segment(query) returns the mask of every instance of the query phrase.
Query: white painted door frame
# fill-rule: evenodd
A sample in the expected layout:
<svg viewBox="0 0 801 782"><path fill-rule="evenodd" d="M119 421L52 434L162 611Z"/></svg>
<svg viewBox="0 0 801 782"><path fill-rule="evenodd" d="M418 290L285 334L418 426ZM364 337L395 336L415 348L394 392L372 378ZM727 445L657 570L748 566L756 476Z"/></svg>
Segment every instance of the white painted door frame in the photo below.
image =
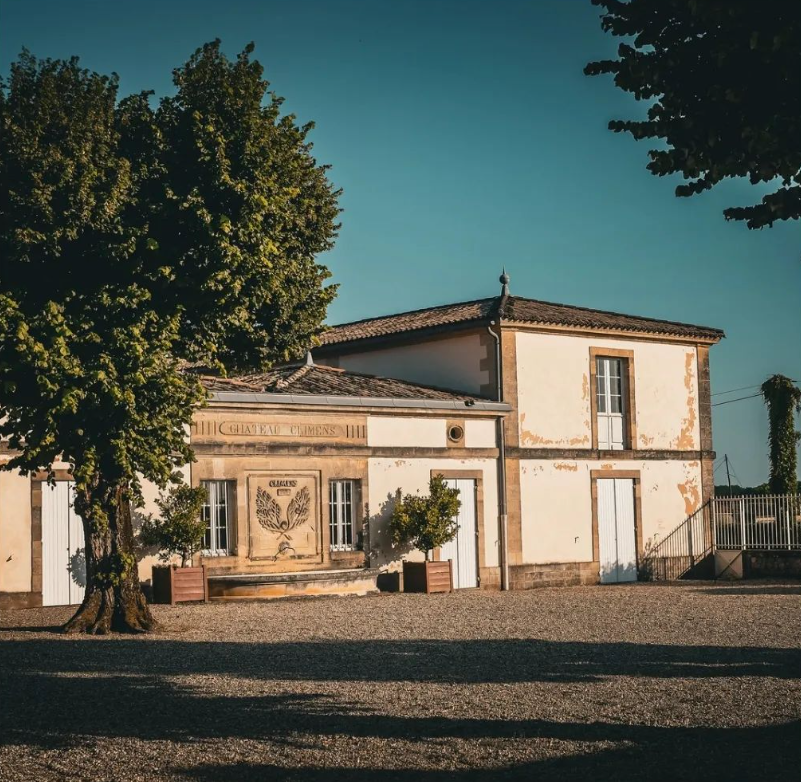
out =
<svg viewBox="0 0 801 782"><path fill-rule="evenodd" d="M440 547L440 559L444 561L452 559L454 588L473 588L479 586L478 571L478 533L476 496L477 492L477 483L475 479L448 478L445 482L451 488L459 488L461 505L457 519L458 529L456 538Z"/></svg>

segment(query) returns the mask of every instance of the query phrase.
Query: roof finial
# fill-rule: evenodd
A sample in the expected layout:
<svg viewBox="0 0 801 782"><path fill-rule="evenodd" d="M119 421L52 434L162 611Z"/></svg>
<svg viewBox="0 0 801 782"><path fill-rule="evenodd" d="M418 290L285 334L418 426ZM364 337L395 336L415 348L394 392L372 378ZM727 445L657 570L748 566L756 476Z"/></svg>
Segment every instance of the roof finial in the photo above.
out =
<svg viewBox="0 0 801 782"><path fill-rule="evenodd" d="M314 363L311 350L307 350L305 364L307 366L314 366Z"/></svg>
<svg viewBox="0 0 801 782"><path fill-rule="evenodd" d="M502 287L501 296L509 296L509 286L510 278L506 271L504 265L503 271L498 280L502 283Z"/></svg>

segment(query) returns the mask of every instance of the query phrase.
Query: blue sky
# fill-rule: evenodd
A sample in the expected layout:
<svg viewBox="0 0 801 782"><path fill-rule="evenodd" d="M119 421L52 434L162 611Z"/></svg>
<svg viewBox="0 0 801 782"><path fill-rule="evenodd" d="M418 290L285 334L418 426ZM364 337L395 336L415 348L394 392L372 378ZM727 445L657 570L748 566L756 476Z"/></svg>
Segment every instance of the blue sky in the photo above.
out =
<svg viewBox="0 0 801 782"><path fill-rule="evenodd" d="M286 98L285 109L318 124L312 136L319 161L332 164L331 178L344 189L341 236L335 249L323 258L342 288L328 315L335 322L495 294L502 265L510 272L512 293L549 300L715 326L725 329L728 338L712 350L713 393L758 384L776 371L801 380L801 231L796 223L754 233L722 219L722 208L755 200L759 193L740 182L690 200L674 198L675 181L654 178L644 170L648 146L606 130L608 119L635 115L643 109L602 77L590 79L581 73L587 60L613 55L617 43L600 31L598 12L587 0L217 0L105 1L2 0L0 7L0 67L3 73L23 45L40 57L80 56L84 67L121 75L121 94L152 88L159 96L171 92L171 71L204 42L219 36L231 56L252 40L275 91ZM759 398L714 408L714 444L720 456L727 452L742 483L762 482L767 477L766 414ZM755 389L713 399L713 403L753 393Z"/></svg>

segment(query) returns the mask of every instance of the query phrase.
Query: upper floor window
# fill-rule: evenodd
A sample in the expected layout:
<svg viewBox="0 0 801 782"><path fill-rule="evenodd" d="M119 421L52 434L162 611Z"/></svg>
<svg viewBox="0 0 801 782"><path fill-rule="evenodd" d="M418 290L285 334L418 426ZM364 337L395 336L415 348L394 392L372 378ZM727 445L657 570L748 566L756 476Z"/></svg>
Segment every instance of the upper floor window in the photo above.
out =
<svg viewBox="0 0 801 782"><path fill-rule="evenodd" d="M218 480L201 481L201 485L207 489L207 498L202 508L202 517L206 523L206 530L203 545L203 554L214 556L226 555L230 553L231 539L231 531L233 523L233 481Z"/></svg>
<svg viewBox="0 0 801 782"><path fill-rule="evenodd" d="M599 355L595 357L596 367L595 411L596 421L597 441L596 448L603 450L622 450L627 448L631 436L629 419L627 379L628 360L624 358Z"/></svg>
<svg viewBox="0 0 801 782"><path fill-rule="evenodd" d="M330 480L329 488L330 532L330 550L352 550L354 538L357 481L348 479Z"/></svg>

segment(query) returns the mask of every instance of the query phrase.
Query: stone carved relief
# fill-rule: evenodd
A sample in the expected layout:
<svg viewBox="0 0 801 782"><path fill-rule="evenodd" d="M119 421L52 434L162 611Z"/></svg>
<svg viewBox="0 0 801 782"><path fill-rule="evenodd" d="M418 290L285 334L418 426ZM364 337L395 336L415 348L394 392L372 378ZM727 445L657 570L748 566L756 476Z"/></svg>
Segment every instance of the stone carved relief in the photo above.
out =
<svg viewBox="0 0 801 782"><path fill-rule="evenodd" d="M251 558L276 560L287 556L311 556L319 554L319 515L317 478L312 475L290 475L250 476Z"/></svg>
<svg viewBox="0 0 801 782"><path fill-rule="evenodd" d="M308 520L311 500L308 488L304 487L298 491L288 505L285 519L281 520L281 508L268 491L259 486L256 497L256 507L257 519L264 528L286 538L291 539L288 533Z"/></svg>

